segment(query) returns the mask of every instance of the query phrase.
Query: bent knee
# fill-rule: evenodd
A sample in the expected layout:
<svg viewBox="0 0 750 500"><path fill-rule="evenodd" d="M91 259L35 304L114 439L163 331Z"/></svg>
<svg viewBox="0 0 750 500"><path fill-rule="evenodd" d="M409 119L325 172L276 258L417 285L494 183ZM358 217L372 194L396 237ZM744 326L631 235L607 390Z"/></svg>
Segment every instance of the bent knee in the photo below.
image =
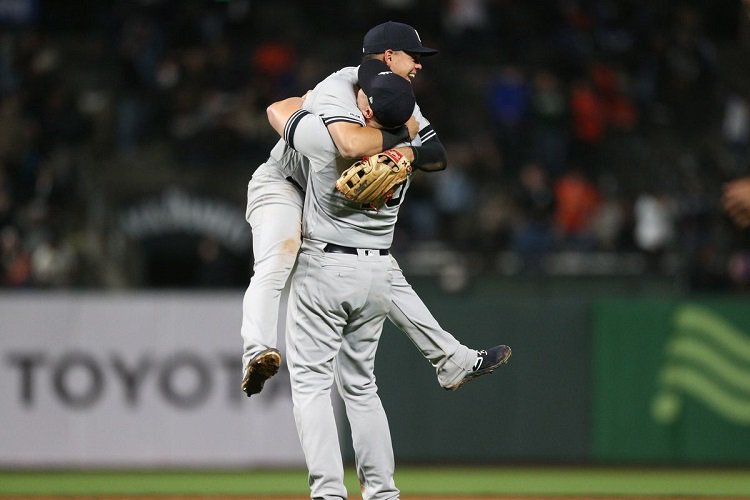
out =
<svg viewBox="0 0 750 500"><path fill-rule="evenodd" d="M298 253L301 246L301 238L290 238L283 241L280 248L280 253L286 255L290 255L294 259Z"/></svg>
<svg viewBox="0 0 750 500"><path fill-rule="evenodd" d="M257 281L262 281L279 283L282 289L287 280L294 266L297 254L293 255L281 253L269 256L259 261L255 261L253 279Z"/></svg>

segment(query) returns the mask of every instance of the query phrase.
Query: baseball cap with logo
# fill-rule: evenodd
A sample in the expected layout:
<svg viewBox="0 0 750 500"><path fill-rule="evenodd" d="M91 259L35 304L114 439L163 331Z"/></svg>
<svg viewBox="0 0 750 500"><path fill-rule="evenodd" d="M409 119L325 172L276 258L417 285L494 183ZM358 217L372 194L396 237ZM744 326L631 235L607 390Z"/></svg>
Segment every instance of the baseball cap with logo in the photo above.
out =
<svg viewBox="0 0 750 500"><path fill-rule="evenodd" d="M422 46L421 40L416 30L409 25L403 23L388 21L372 28L365 34L363 44L363 54L378 54L384 52L389 49L396 51L402 51L420 55L424 57L430 56L438 53L437 50Z"/></svg>
<svg viewBox="0 0 750 500"><path fill-rule="evenodd" d="M376 60L365 60L358 69L358 83L368 98L369 104L377 121L385 128L393 128L402 126L413 113L416 102L412 87L408 80L392 72L383 62Z"/></svg>

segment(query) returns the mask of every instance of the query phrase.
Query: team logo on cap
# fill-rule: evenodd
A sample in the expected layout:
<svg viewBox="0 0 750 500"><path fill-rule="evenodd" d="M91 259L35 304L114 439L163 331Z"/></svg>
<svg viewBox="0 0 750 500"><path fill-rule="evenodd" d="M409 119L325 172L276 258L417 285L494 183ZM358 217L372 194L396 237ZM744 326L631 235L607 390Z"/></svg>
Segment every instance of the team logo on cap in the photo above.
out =
<svg viewBox="0 0 750 500"><path fill-rule="evenodd" d="M415 34L417 37L419 42L421 43L421 38L418 33L416 29L414 29L415 33Z"/></svg>

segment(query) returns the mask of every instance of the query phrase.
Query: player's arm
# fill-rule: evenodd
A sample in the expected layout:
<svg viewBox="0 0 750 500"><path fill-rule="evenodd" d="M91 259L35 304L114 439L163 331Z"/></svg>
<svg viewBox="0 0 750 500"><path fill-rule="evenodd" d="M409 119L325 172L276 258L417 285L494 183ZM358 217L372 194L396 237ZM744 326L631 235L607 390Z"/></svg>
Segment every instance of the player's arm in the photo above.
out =
<svg viewBox="0 0 750 500"><path fill-rule="evenodd" d="M412 145L408 146L409 152L404 153L411 162L413 168L428 171L437 171L444 170L447 166L447 156L446 151L440 140L429 121L422 115L421 110L416 104L413 117L418 123L419 131L418 136L420 140L420 145L416 146Z"/></svg>
<svg viewBox="0 0 750 500"><path fill-rule="evenodd" d="M386 130L364 127L360 124L347 121L341 121L333 122L328 125L329 132L341 156L348 158L359 158L373 155L385 150L390 149L400 143L408 141L416 135L417 127L416 120L412 120L410 124L408 121L406 126L393 130Z"/></svg>
<svg viewBox="0 0 750 500"><path fill-rule="evenodd" d="M353 157L371 156L381 152L384 141L388 133L383 134L380 130L372 127L366 127L359 124L345 121L337 121L327 125L330 136L340 155L346 158L351 154L356 153ZM275 102L266 108L268 121L279 136L289 144L297 134L295 129L304 115L309 113L303 110L304 97L291 97ZM342 152L342 146L336 143L336 134L345 146L346 154ZM391 148L404 140L393 138ZM412 120L412 128L416 131L416 120ZM291 119L296 115L296 119Z"/></svg>
<svg viewBox="0 0 750 500"><path fill-rule="evenodd" d="M403 145L395 147L391 146L387 146L385 142L381 145L382 149L372 148L367 151L374 151L360 156L371 156L387 149L395 149L405 156L412 163L412 167L418 169L426 171L437 171L444 170L447 166L447 155L445 149L431 125L428 125L419 132L420 137L424 137L422 145L418 146ZM357 128L361 131L376 131L380 130L370 127L362 127L355 124L353 128ZM328 129L336 144L340 153L342 148L336 142L336 138L331 130L333 126L329 126ZM343 133L355 134L359 132L354 130L348 131L339 129ZM336 125L344 125L343 121L342 123ZM405 141L398 141L399 144Z"/></svg>
<svg viewBox="0 0 750 500"><path fill-rule="evenodd" d="M328 131L341 156L348 157L341 152L341 148L336 142L334 130L343 135L353 138L349 145L354 148L360 148L368 153L356 156L371 156L384 150L393 148L397 144L405 141L400 137L390 137L393 133L370 127L363 126L357 123L339 121L328 125ZM277 133L289 143L289 139L295 138L296 122L290 120L295 113L301 110L304 101L304 97L291 97L274 103L267 107L267 113L268 121ZM406 133L412 137L416 136L419 124L417 120L413 115L405 125ZM397 149L411 161L414 157L413 149L407 145ZM380 144L375 146L375 142Z"/></svg>
<svg viewBox="0 0 750 500"><path fill-rule="evenodd" d="M285 125L294 112L298 111L302 106L304 101L304 97L292 97L275 102L267 107L267 119L278 135L283 137Z"/></svg>
<svg viewBox="0 0 750 500"><path fill-rule="evenodd" d="M342 79L327 79L316 87L317 94L315 104L307 109L321 116L340 155L345 158L359 159L365 156L371 156L409 140L416 136L419 127L414 123L411 129L404 127L394 130L381 130L367 127L356 102L356 90L353 82Z"/></svg>
<svg viewBox="0 0 750 500"><path fill-rule="evenodd" d="M304 98L294 97L273 103L267 107L267 115L269 122L282 139L293 149L299 152L311 160L311 167L324 165L328 162L324 160L335 153L335 146L321 117L312 114L302 108Z"/></svg>
<svg viewBox="0 0 750 500"><path fill-rule="evenodd" d="M444 170L447 166L447 155L444 147L430 123L421 113L419 107L415 105L415 113L404 126L409 137L403 138L404 130L398 135L383 130L370 127L363 127L359 124L345 121L340 121L328 124L328 129L341 156L353 158L373 155L400 144L396 149L406 156L412 163L413 168L428 171L437 171ZM421 146L407 146L402 144L416 137L417 131L421 141ZM382 137L382 142L378 143L378 132Z"/></svg>
<svg viewBox="0 0 750 500"><path fill-rule="evenodd" d="M424 143L420 146L409 146L411 156L406 155L412 163L413 168L419 169L425 171L437 171L444 170L447 166L447 157L446 150L436 135L434 138Z"/></svg>

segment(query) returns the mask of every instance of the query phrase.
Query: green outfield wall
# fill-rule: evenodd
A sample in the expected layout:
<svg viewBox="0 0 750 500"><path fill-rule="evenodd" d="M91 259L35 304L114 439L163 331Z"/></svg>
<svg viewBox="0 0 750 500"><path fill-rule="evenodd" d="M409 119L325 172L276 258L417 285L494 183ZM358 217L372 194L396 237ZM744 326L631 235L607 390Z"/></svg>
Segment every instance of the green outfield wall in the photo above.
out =
<svg viewBox="0 0 750 500"><path fill-rule="evenodd" d="M594 304L593 394L592 457L595 461L683 463L750 463L750 303L744 300L715 299L698 301L616 300Z"/></svg>
<svg viewBox="0 0 750 500"><path fill-rule="evenodd" d="M645 290L621 284L608 292L602 282L587 288L509 287L488 285L450 296L426 282L414 285L444 327L469 346L482 347L505 342L514 348L509 365L452 393L438 387L433 370L404 335L388 324L381 342L376 369L382 399L388 413L396 454L400 462L503 462L536 461L606 463L703 464L750 464L750 302L727 296L697 300L660 290Z"/></svg>
<svg viewBox="0 0 750 500"><path fill-rule="evenodd" d="M450 392L438 387L434 369L423 359L405 336L389 324L381 342L376 369L383 402L389 415L395 449L399 459L416 461L483 460L584 460L590 445L588 438L590 394L588 304L575 298L549 300L541 298L516 301L509 297L489 295L467 296L424 297L443 326L468 346L485 347L501 343L512 345L513 355L509 364L493 374L464 386L458 391Z"/></svg>

